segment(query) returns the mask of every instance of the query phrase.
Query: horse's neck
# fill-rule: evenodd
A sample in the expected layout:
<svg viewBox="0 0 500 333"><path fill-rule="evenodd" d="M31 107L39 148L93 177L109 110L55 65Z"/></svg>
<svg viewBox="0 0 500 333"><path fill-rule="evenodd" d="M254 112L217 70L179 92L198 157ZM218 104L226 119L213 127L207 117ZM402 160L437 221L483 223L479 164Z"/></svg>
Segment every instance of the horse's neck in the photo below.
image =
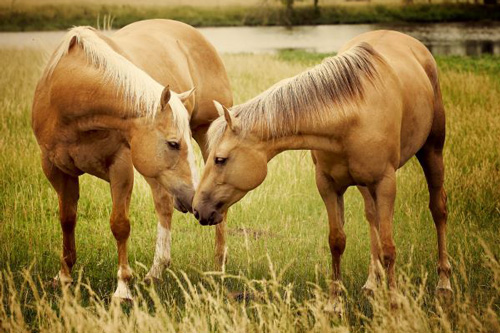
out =
<svg viewBox="0 0 500 333"><path fill-rule="evenodd" d="M328 151L335 148L335 142L338 142L350 132L353 127L352 125L356 122L357 116L353 111L349 116L343 115L335 116L335 112L341 112L333 108L330 113L332 114L332 118L321 121L314 122L297 120L299 122L293 130L287 133L293 132L298 130L298 133L285 135L269 139L264 137L259 137L262 143L271 158L280 153L287 150L319 150Z"/></svg>
<svg viewBox="0 0 500 333"><path fill-rule="evenodd" d="M304 134L297 134L284 137L276 138L275 139L262 141L262 145L267 152L268 160L272 159L273 157L282 152L289 150L321 150L325 151L330 150L332 145L332 141L331 137L322 135Z"/></svg>

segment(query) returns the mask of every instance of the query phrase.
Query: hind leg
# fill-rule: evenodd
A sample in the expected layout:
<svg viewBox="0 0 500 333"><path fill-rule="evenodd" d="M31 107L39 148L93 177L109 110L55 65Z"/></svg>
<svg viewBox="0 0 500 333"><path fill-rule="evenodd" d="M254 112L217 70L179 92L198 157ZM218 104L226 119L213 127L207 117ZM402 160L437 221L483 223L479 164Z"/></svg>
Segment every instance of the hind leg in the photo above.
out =
<svg viewBox="0 0 500 333"><path fill-rule="evenodd" d="M54 282L59 281L64 284L72 283L71 271L76 261L75 231L77 211L77 205L79 197L79 184L78 177L74 177L64 173L45 158L42 158L42 165L44 173L58 194L59 208L59 217L63 235L63 245L61 263L61 268L58 274L54 279Z"/></svg>
<svg viewBox="0 0 500 333"><path fill-rule="evenodd" d="M316 167L316 182L318 189L327 209L329 224L329 243L332 259L332 273L333 280L331 286L331 295L333 306L333 311L337 314L342 314L342 305L341 294L342 290L341 275L341 257L345 249L346 243L346 236L343 229L344 223L344 205L343 196L345 188L338 186L330 176L322 171L317 165Z"/></svg>
<svg viewBox="0 0 500 333"><path fill-rule="evenodd" d="M416 155L423 169L427 181L429 193L429 207L436 227L438 244L438 267L439 281L437 287L437 295L448 297L452 294L450 279L451 271L451 266L448 259L446 240L447 209L446 205L447 197L443 186L444 180L444 167L442 151L444 138L437 141L432 137Z"/></svg>

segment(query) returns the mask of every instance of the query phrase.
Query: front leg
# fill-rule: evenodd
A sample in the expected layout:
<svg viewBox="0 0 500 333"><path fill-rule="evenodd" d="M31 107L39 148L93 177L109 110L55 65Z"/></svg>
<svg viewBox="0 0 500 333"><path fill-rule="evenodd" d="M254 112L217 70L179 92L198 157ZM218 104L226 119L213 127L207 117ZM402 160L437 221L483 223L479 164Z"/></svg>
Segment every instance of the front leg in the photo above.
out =
<svg viewBox="0 0 500 333"><path fill-rule="evenodd" d="M378 222L379 234L378 245L379 259L384 267L387 278L388 285L390 290L395 290L396 286L395 267L396 250L393 235L393 222L394 206L396 194L396 177L394 169L389 168L384 175L384 176L378 183L368 186L371 195L374 199L376 211L376 219Z"/></svg>
<svg viewBox="0 0 500 333"><path fill-rule="evenodd" d="M145 282L150 283L156 280L160 280L163 272L169 265L171 260L171 222L174 208L173 207L173 198L157 181L151 178L146 178L146 179L150 186L152 191L156 212L158 217L157 234L155 252L152 266L145 278Z"/></svg>
<svg viewBox="0 0 500 333"><path fill-rule="evenodd" d="M374 295L383 274L380 259L379 261L381 249L380 251L379 225L375 200L369 190L363 186L358 186L358 189L363 196L365 208L365 215L370 227L370 241L371 245L370 247L371 253L368 278L363 287L363 291L370 296Z"/></svg>
<svg viewBox="0 0 500 333"><path fill-rule="evenodd" d="M42 159L42 166L45 174L57 193L59 201L59 217L61 226L63 233L63 241L61 263L61 268L58 274L53 280L53 284L68 284L72 283L71 270L76 261L75 230L76 223L77 207L79 196L79 182L78 177L71 176L64 173L54 165L44 156Z"/></svg>
<svg viewBox="0 0 500 333"><path fill-rule="evenodd" d="M226 225L227 211L223 213L223 218L222 222L216 225L215 236L215 257L217 268L222 271L227 258L226 247L226 242L225 238L226 234Z"/></svg>
<svg viewBox="0 0 500 333"><path fill-rule="evenodd" d="M343 195L345 188L338 186L331 177L316 165L316 181L318 189L325 204L327 210L329 223L329 243L332 259L332 282L330 291L333 308L333 312L337 315L342 315L342 300L341 295L342 291L341 272L341 257L345 249L346 243L346 236L343 229L344 223L344 206Z"/></svg>
<svg viewBox="0 0 500 333"><path fill-rule="evenodd" d="M117 275L118 279L118 285L113 297L123 300L132 301L132 295L128 285L133 273L128 263L127 246L127 242L130 232L130 224L128 215L130 202L134 179L132 162L129 149L122 149L116 156L113 163L109 168L109 176L113 206L110 222L112 232L117 242L119 271Z"/></svg>

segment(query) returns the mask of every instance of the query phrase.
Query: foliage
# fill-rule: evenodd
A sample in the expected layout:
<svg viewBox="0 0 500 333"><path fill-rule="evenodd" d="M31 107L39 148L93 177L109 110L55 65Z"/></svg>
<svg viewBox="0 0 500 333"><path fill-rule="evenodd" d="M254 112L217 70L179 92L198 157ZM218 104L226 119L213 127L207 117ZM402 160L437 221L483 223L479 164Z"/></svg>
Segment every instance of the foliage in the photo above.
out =
<svg viewBox="0 0 500 333"><path fill-rule="evenodd" d="M115 18L113 24L116 29L139 20L155 18L168 18L182 21L194 26L229 26L258 25L300 25L323 24L356 23L440 22L500 20L500 10L495 6L482 6L463 4L418 4L409 6L395 5L369 5L359 6L325 5L318 7L310 5L294 6L296 7L262 5L212 7L176 6L137 6L112 4L108 5L86 4L62 4L52 5L48 4L37 6L6 6L0 7L0 31L9 31L57 30L66 29L76 25L95 25L98 17L111 16Z"/></svg>

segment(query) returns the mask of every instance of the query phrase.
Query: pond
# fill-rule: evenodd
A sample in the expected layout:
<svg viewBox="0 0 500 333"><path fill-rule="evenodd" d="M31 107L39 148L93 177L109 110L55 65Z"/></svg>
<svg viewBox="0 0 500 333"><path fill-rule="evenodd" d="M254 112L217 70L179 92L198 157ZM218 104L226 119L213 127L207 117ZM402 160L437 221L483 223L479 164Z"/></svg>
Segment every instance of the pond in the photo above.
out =
<svg viewBox="0 0 500 333"><path fill-rule="evenodd" d="M362 33L374 30L383 29L397 30L408 34L420 40L436 55L462 55L475 56L483 54L491 54L500 55L500 23L479 24L447 23L387 25L378 24L302 26L292 28L280 27L226 27L198 28L221 53L270 53L285 49L301 49L314 52L336 52L345 42ZM54 32L0 32L0 47L35 47L49 49L54 48L65 33L63 30Z"/></svg>

